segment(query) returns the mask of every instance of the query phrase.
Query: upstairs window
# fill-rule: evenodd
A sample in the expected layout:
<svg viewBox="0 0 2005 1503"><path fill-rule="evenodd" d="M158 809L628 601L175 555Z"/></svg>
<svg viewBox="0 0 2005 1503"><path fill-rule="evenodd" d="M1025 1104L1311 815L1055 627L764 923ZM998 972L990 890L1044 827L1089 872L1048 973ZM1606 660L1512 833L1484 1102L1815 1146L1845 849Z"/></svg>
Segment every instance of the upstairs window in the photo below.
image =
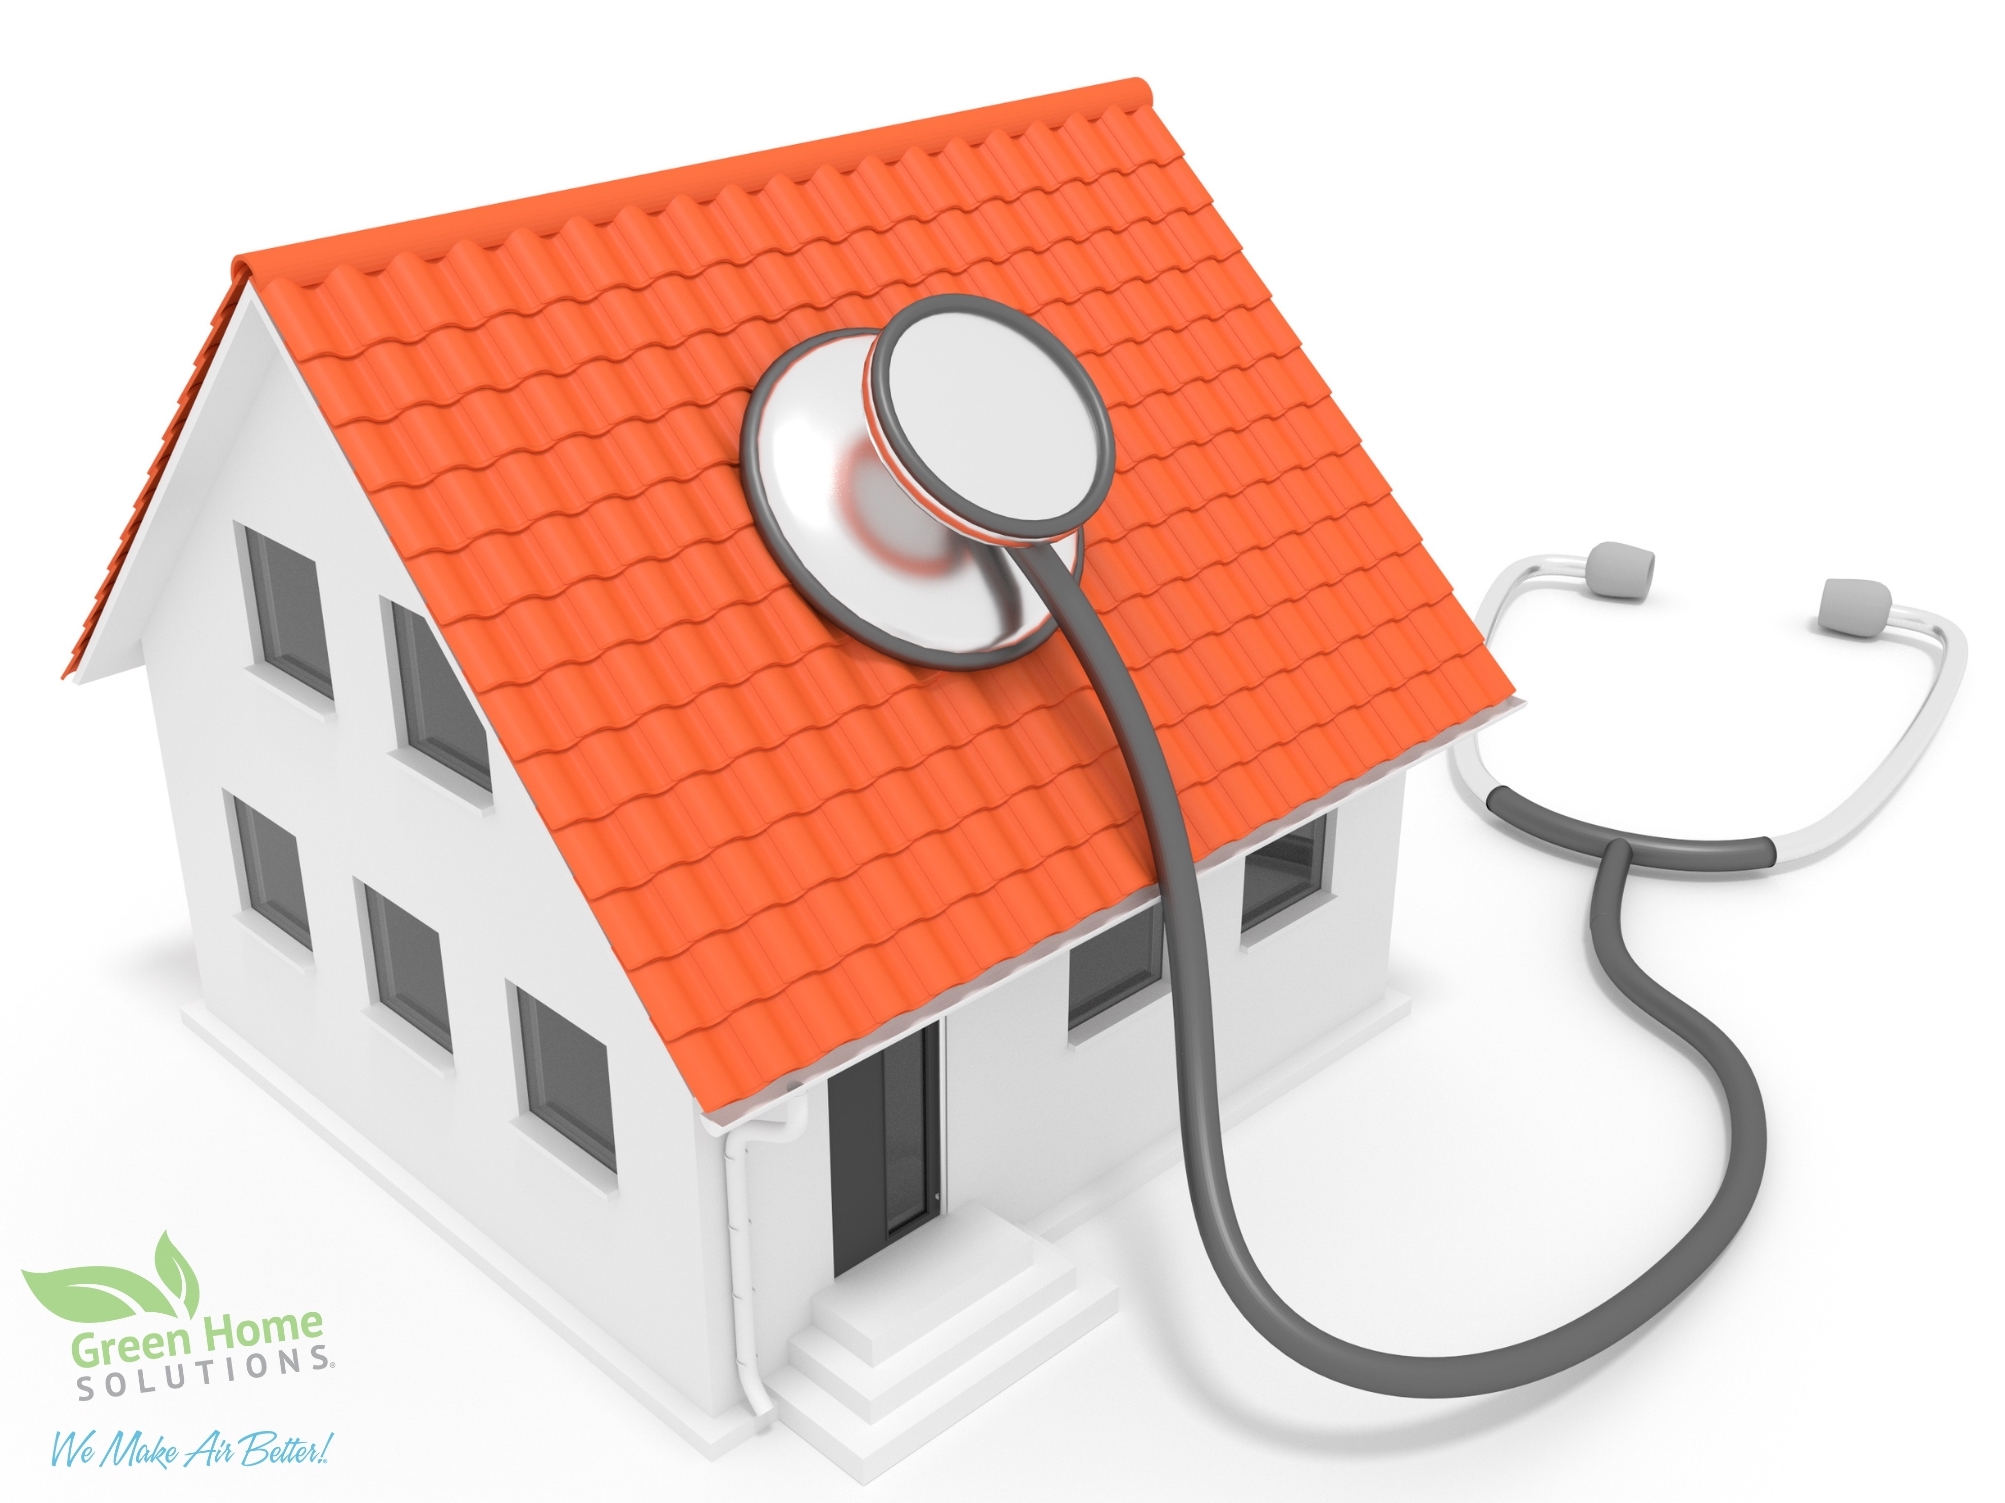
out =
<svg viewBox="0 0 2005 1503"><path fill-rule="evenodd" d="M315 562L246 527L244 531L263 661L326 697L332 698L332 678Z"/></svg>
<svg viewBox="0 0 2005 1503"><path fill-rule="evenodd" d="M312 948L297 841L293 835L239 799L233 800L249 908L303 947Z"/></svg>
<svg viewBox="0 0 2005 1503"><path fill-rule="evenodd" d="M364 888L378 1000L448 1052L452 1047L440 943L437 932L373 890Z"/></svg>
<svg viewBox="0 0 2005 1503"><path fill-rule="evenodd" d="M1253 852L1246 858L1242 910L1242 933L1324 889L1330 815L1325 815Z"/></svg>
<svg viewBox="0 0 2005 1503"><path fill-rule="evenodd" d="M530 1111L611 1170L616 1170L613 1121L606 1046L526 992L517 990L527 1100Z"/></svg>
<svg viewBox="0 0 2005 1503"><path fill-rule="evenodd" d="M1074 947L1070 952L1068 1028L1075 1028L1162 979L1164 943L1161 903L1155 904Z"/></svg>
<svg viewBox="0 0 2005 1503"><path fill-rule="evenodd" d="M485 790L492 791L486 731L428 622L395 603L391 604L407 744Z"/></svg>

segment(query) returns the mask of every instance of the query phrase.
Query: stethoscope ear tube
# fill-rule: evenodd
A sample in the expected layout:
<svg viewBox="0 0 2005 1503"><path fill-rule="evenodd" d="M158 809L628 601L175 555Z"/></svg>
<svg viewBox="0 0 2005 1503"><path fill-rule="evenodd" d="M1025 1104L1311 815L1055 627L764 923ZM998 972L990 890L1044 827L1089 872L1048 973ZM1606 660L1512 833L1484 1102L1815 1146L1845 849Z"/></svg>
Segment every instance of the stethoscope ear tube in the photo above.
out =
<svg viewBox="0 0 2005 1503"><path fill-rule="evenodd" d="M1746 1060L1722 1031L1643 972L1629 954L1621 932L1621 899L1635 852L1618 836L1601 848L1589 926L1597 957L1611 980L1633 1004L1693 1047L1720 1081L1728 1105L1730 1140L1727 1170L1709 1207L1682 1239L1638 1279L1578 1319L1526 1342L1485 1352L1447 1357L1419 1357L1379 1352L1343 1341L1308 1323L1279 1297L1257 1267L1237 1221L1224 1160L1211 989L1200 892L1177 792L1154 728L1125 664L1080 586L1047 544L1007 550L1064 632L1108 714L1138 795L1158 877L1171 977L1180 1121L1188 1186L1201 1238L1218 1279L1243 1316L1277 1349L1312 1371L1350 1386L1397 1396L1428 1398L1463 1397L1517 1387L1558 1373L1622 1340L1663 1309L1707 1269L1743 1225L1759 1189L1765 1163L1766 1125L1761 1093Z"/></svg>
<svg viewBox="0 0 2005 1503"><path fill-rule="evenodd" d="M1957 695L1968 661L1967 640L1953 622L1933 613L1894 604L1888 587L1874 580L1827 579L1817 619L1820 629L1847 636L1871 639L1890 628L1931 638L1940 649L1933 681L1909 726L1871 775L1829 814L1809 825L1772 838L1695 842L1633 834L1581 822L1534 804L1501 784L1485 765L1477 735L1462 736L1449 750L1450 765L1458 781L1501 820L1564 849L1596 856L1613 837L1631 841L1637 865L1676 870L1716 872L1793 867L1819 858L1851 838L1882 808L1921 760ZM1535 579L1582 579L1590 592L1611 599L1641 599L1648 592L1655 556L1627 545L1603 542L1586 557L1553 554L1531 555L1513 562L1499 574L1477 609L1473 622L1487 643L1492 640L1507 607L1523 587Z"/></svg>
<svg viewBox="0 0 2005 1503"><path fill-rule="evenodd" d="M1776 864L1776 845L1768 836L1721 840L1694 840L1642 835L1596 825L1544 808L1501 783L1490 790L1484 805L1506 823L1549 844L1590 856L1600 856L1617 840L1629 847L1633 864L1665 870L1720 873L1766 869Z"/></svg>

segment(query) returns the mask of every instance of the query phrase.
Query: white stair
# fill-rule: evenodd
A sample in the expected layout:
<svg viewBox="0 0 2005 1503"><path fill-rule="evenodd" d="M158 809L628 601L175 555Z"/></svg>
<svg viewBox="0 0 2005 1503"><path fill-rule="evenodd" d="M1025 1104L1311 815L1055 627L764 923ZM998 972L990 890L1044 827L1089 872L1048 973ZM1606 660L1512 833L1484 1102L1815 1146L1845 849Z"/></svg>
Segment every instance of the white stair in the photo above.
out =
<svg viewBox="0 0 2005 1503"><path fill-rule="evenodd" d="M1114 1313L1118 1297L1113 1285L1081 1273L1059 1250L975 1204L928 1223L836 1280L812 1304L813 1323L789 1342L790 1365L767 1379L783 1421L859 1480L868 1482Z"/></svg>

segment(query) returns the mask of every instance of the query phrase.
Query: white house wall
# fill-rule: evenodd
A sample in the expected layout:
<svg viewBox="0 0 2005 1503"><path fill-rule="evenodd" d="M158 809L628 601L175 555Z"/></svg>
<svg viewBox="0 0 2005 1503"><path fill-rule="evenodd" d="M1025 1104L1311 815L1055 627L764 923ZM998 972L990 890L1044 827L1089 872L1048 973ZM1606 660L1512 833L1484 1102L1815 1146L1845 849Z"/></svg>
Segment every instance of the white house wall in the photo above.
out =
<svg viewBox="0 0 2005 1503"><path fill-rule="evenodd" d="M396 681L383 601L429 614L254 294L247 291L210 383L230 396L234 432L204 437L199 410L182 446L200 459L157 496L148 526L176 536L174 568L156 583L160 559L145 561L151 604L141 623L122 610L115 627L139 638L149 676L205 995L213 1012L711 1414L735 1402L719 1142L701 1131L693 1102L529 798L490 731L491 800L398 746ZM607 1045L615 1122L617 1180L524 1111L510 985L528 991ZM259 664L236 537L247 526L315 561L336 696L331 706ZM373 999L359 886L366 883L440 933L454 1048L448 1056ZM227 799L234 794L298 838L313 944L310 956L245 910Z"/></svg>
<svg viewBox="0 0 2005 1503"><path fill-rule="evenodd" d="M975 1200L1020 1225L1029 1223L1178 1129L1171 1007L1164 994L1081 1043L1068 1036L1068 953L1064 951L1028 969L945 1018L947 1196L949 1207ZM1358 791L1334 810L1324 893L1266 922L1244 943L1239 929L1244 862L1236 859L1199 874L1212 974L1220 1093L1228 1096L1362 1013L1384 995L1404 779L1397 774Z"/></svg>

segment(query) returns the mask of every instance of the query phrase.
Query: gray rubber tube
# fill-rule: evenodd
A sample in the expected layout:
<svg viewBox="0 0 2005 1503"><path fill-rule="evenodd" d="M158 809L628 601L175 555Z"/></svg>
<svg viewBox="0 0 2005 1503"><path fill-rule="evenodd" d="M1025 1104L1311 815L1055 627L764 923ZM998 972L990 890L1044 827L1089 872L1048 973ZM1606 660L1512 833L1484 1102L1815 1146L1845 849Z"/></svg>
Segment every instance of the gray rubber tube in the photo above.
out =
<svg viewBox="0 0 2005 1503"><path fill-rule="evenodd" d="M1643 972L1629 954L1621 932L1621 905L1633 854L1629 841L1616 836L1604 846L1591 902L1590 931L1600 965L1627 999L1699 1052L1725 1091L1730 1123L1729 1164L1707 1210L1670 1251L1635 1281L1578 1319L1523 1343L1474 1354L1424 1357L1379 1352L1344 1341L1303 1320L1269 1285L1250 1253L1235 1215L1224 1159L1208 957L1196 874L1178 796L1152 723L1115 645L1070 573L1047 544L1009 550L1069 640L1106 710L1135 785L1157 870L1171 974L1180 1121L1187 1179L1200 1236L1221 1285L1249 1323L1280 1351L1311 1370L1348 1386L1398 1396L1448 1399L1511 1389L1558 1373L1622 1340L1662 1310L1709 1267L1743 1224L1758 1192L1765 1162L1766 1125L1761 1093L1747 1061L1722 1031Z"/></svg>
<svg viewBox="0 0 2005 1503"><path fill-rule="evenodd" d="M1768 836L1706 841L1647 836L1595 825L1544 808L1501 784L1486 799L1486 807L1505 822L1552 845L1591 856L1600 856L1614 840L1623 840L1631 846L1634 865L1671 870L1718 872L1764 869L1777 864L1776 846Z"/></svg>

